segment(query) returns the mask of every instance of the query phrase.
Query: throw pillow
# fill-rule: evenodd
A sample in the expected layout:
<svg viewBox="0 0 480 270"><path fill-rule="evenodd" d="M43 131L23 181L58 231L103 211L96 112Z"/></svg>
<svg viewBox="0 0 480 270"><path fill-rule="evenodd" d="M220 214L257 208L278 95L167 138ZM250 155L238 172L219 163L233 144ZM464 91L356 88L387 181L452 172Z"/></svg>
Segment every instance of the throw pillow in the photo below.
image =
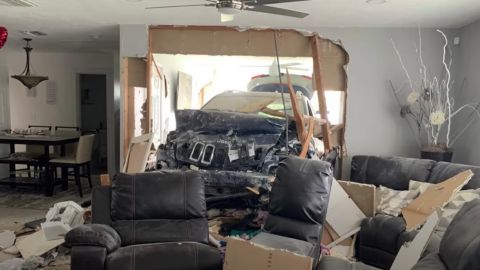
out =
<svg viewBox="0 0 480 270"><path fill-rule="evenodd" d="M418 181L410 180L409 183L409 190L418 190L419 192L419 194L421 194L426 191L427 188L432 185L431 183Z"/></svg>
<svg viewBox="0 0 480 270"><path fill-rule="evenodd" d="M377 190L378 191L377 196L380 200L377 208L377 212L383 214L395 216L400 216L402 209L406 206L414 199L420 194L418 190L411 190L401 191L390 189L381 185Z"/></svg>

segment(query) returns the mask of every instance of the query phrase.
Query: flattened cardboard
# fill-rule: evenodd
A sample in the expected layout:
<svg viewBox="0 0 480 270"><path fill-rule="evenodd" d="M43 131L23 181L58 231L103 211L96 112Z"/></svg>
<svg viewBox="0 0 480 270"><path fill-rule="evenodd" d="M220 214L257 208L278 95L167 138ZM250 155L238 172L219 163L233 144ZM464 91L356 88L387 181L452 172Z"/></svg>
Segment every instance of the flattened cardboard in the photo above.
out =
<svg viewBox="0 0 480 270"><path fill-rule="evenodd" d="M271 269L280 270L312 270L313 258L299 255L287 251L269 248L240 239L233 238L229 238L227 242L227 247L224 265L224 270L273 270Z"/></svg>
<svg viewBox="0 0 480 270"><path fill-rule="evenodd" d="M376 193L376 185L364 184L348 181L338 181L338 182L351 198L367 217L374 217L376 213L376 209L378 204Z"/></svg>
<svg viewBox="0 0 480 270"><path fill-rule="evenodd" d="M412 241L404 244L401 248L394 261L390 270L399 270L412 269L414 265L418 262L423 252L427 246L432 234L434 230L438 224L440 218L438 212L435 212L431 215L430 215L425 224L419 232Z"/></svg>
<svg viewBox="0 0 480 270"><path fill-rule="evenodd" d="M46 240L43 230L40 230L24 238L17 241L16 246L25 260L33 256L40 256L49 251L59 246L64 243L64 239L53 240L51 241Z"/></svg>
<svg viewBox="0 0 480 270"><path fill-rule="evenodd" d="M422 225L433 212L442 207L450 201L455 194L463 188L463 186L467 184L474 175L471 170L467 170L441 183L433 185L427 188L427 190L414 200L406 207L401 211L406 222L406 227L407 231L411 231Z"/></svg>
<svg viewBox="0 0 480 270"><path fill-rule="evenodd" d="M326 219L328 223L339 236L345 236L351 233L360 226L361 222L366 216L359 208L352 199L350 199L348 195L345 191L335 179L332 184L330 199L328 207L327 215Z"/></svg>

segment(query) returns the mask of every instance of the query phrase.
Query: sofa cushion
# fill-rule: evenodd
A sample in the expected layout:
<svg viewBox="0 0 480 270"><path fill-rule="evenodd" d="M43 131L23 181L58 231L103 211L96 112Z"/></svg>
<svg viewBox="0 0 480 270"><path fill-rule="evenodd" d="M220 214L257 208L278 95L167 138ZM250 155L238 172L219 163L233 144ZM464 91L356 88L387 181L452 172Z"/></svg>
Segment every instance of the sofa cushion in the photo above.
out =
<svg viewBox="0 0 480 270"><path fill-rule="evenodd" d="M174 220L159 220L146 220L130 221L132 220L115 221L112 225L121 237L122 243L123 246L139 244L188 241L197 242L208 244L208 222L204 219Z"/></svg>
<svg viewBox="0 0 480 270"><path fill-rule="evenodd" d="M295 238L317 244L322 233L323 224L325 220L328 207L331 186L333 178L331 164L322 161L303 159L296 157L288 157L280 163L276 173L276 180L273 184L270 196L269 214L264 229L270 233Z"/></svg>
<svg viewBox="0 0 480 270"><path fill-rule="evenodd" d="M192 171L158 171L160 172L136 174L132 175L123 174L117 175L113 182L111 194L112 199L111 206L111 215L113 221L122 220L132 220L173 219L185 219L206 218L206 206L204 196L204 184L199 175Z"/></svg>
<svg viewBox="0 0 480 270"><path fill-rule="evenodd" d="M438 255L439 254L434 253L428 255L424 258L419 261L412 269L413 270L448 270L443 262Z"/></svg>
<svg viewBox="0 0 480 270"><path fill-rule="evenodd" d="M119 249L107 257L105 270L166 270L189 270L193 269L200 270L222 270L222 262L220 254L216 249L209 246L197 243L187 242L181 243L169 243L137 245L125 247Z"/></svg>
<svg viewBox="0 0 480 270"><path fill-rule="evenodd" d="M424 181L426 182L429 178L432 169L436 161L410 158L396 157L357 156L352 158L352 167L351 180L357 182L371 184L378 186L382 185L383 186L397 190L407 190L409 187L409 180Z"/></svg>
<svg viewBox="0 0 480 270"><path fill-rule="evenodd" d="M480 269L480 226L478 226L478 222L480 219L480 200L473 200L473 201L466 203L454 218L447 230L442 240L439 253L442 260L447 266L448 269L463 270Z"/></svg>
<svg viewBox="0 0 480 270"><path fill-rule="evenodd" d="M434 165L432 172L427 182L435 183L439 183L444 181L460 173L469 169L473 171L474 175L470 181L463 188L464 190L471 189L476 189L480 188L480 167L461 164L450 163L444 162L439 162Z"/></svg>

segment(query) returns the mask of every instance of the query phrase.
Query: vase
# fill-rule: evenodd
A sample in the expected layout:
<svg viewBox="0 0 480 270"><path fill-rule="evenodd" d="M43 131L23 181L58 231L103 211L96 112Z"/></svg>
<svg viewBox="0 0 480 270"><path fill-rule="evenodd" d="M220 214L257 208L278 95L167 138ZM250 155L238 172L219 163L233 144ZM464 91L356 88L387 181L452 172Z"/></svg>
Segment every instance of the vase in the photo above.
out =
<svg viewBox="0 0 480 270"><path fill-rule="evenodd" d="M422 150L421 153L421 158L424 159L428 159L433 160L439 162L443 161L444 162L450 162L452 161L453 153L452 151L434 151Z"/></svg>

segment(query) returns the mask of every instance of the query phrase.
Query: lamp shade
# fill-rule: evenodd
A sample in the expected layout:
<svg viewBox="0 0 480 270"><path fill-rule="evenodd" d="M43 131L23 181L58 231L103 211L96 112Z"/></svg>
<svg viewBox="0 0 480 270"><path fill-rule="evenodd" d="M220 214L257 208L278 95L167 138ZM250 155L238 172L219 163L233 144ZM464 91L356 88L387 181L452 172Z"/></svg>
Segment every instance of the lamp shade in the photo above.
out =
<svg viewBox="0 0 480 270"><path fill-rule="evenodd" d="M23 85L29 89L31 89L36 86L40 83L46 80L48 80L48 77L42 76L29 76L19 75L15 75L11 77L15 79L16 79L22 83Z"/></svg>

